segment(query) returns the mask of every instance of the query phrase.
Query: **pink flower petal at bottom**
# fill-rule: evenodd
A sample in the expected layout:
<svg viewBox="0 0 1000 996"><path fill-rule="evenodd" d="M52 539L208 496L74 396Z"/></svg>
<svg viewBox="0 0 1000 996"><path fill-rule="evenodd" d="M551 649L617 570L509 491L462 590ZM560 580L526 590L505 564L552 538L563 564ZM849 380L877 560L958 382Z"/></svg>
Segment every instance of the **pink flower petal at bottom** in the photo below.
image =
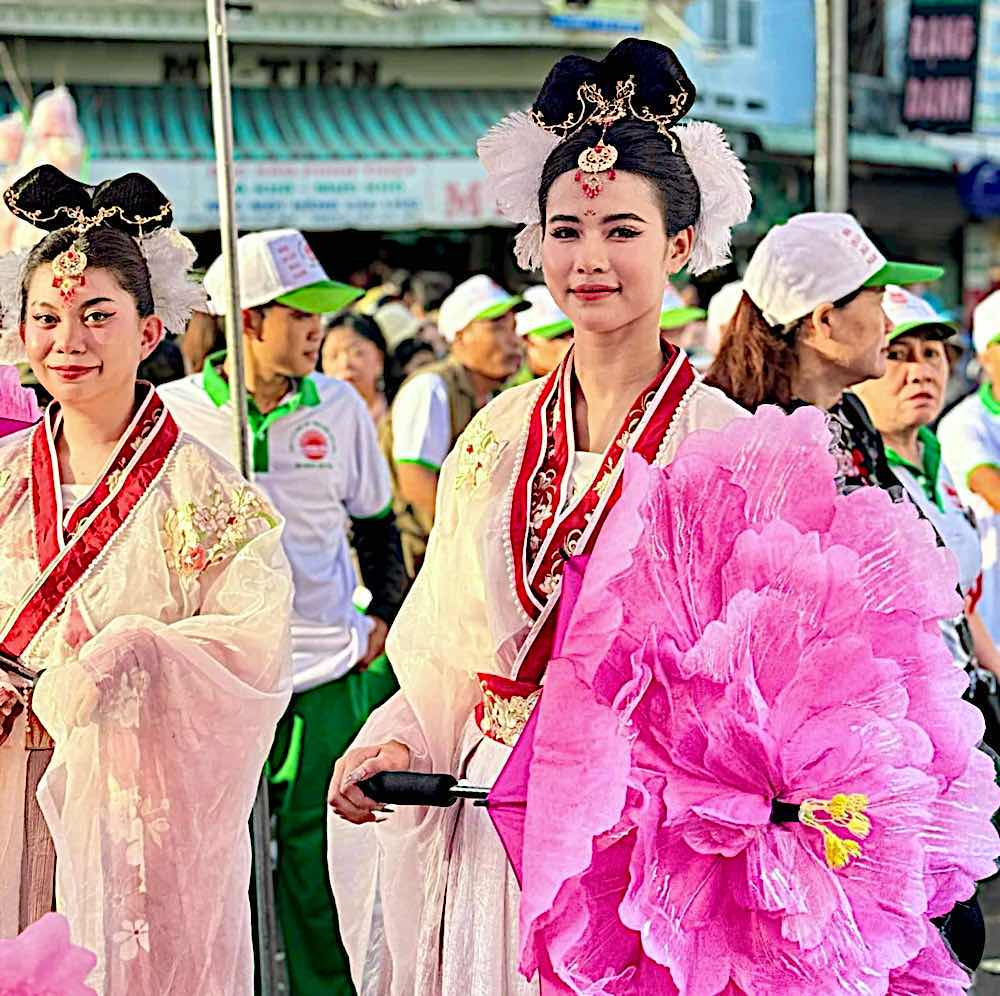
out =
<svg viewBox="0 0 1000 996"><path fill-rule="evenodd" d="M928 921L926 928L926 943L917 956L905 966L891 973L888 994L892 996L964 996L970 985L970 977L951 953L935 926Z"/></svg>
<svg viewBox="0 0 1000 996"><path fill-rule="evenodd" d="M989 820L995 796L985 767L972 758L977 732L940 634L939 622L956 607L948 589L955 562L936 548L927 525L880 494L835 495L820 414L766 411L722 429L691 435L664 471L630 458L620 501L612 508L560 622L563 642L535 715L545 741L533 740L524 850L534 864L524 870L520 969L537 966L549 992L609 996L655 993L689 996L879 996L925 977L956 978L928 933L928 909L963 892L1000 849ZM796 822L772 823L773 803L803 807Z"/></svg>
<svg viewBox="0 0 1000 996"><path fill-rule="evenodd" d="M86 984L86 978L96 964L96 955L85 949L71 944L68 921L61 914L49 913L23 931L17 938L0 941L0 996L97 996L96 992Z"/></svg>
<svg viewBox="0 0 1000 996"><path fill-rule="evenodd" d="M18 367L0 364L0 421L7 420L18 423L32 424L42 417L35 394L29 389L21 386Z"/></svg>

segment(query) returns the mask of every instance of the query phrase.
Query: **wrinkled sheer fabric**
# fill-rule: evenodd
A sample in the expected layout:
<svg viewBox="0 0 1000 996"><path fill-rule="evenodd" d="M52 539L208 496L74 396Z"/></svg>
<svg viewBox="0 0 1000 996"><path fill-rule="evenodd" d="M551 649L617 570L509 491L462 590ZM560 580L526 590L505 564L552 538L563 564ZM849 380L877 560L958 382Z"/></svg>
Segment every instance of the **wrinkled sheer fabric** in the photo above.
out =
<svg viewBox="0 0 1000 996"><path fill-rule="evenodd" d="M180 572L163 527L167 511L189 502L203 507L213 493L230 494L247 487L236 471L182 435L159 480L144 495L130 517L21 656L32 669L46 669L36 686L35 709L55 741L54 756L37 794L57 852L56 906L69 919L73 941L95 952L99 963L88 980L101 996L161 996L165 992L219 996L253 993L249 895L250 851L247 821L274 729L291 695L288 628L292 582L280 544L280 526L254 519L239 550L199 573ZM0 619L15 606L38 573L32 537L27 433L0 443ZM22 715L0 753L0 937L16 934L26 751Z"/></svg>
<svg viewBox="0 0 1000 996"><path fill-rule="evenodd" d="M969 981L941 942L930 919L973 893L976 880L992 873L1000 844L989 818L1000 802L991 762L977 751L983 720L961 696L965 684L938 634L937 622L958 611L954 559L909 505L895 505L877 488L837 497L822 415L808 408L789 416L765 407L751 419L688 438L665 471L631 460L623 493L592 551L574 604L560 607L568 616L560 657L550 664L537 716L524 831L521 970L527 978L540 970L552 992L730 994L963 992ZM771 801L831 800L839 794L864 794L870 833L834 827L833 839L803 823L771 823ZM839 868L826 859L846 841L858 847Z"/></svg>
<svg viewBox="0 0 1000 996"><path fill-rule="evenodd" d="M529 416L542 384L538 383L505 392L478 415L441 469L435 524L425 563L389 636L387 651L400 682L401 692L373 714L355 741L356 747L396 739L410 746L414 770L461 773L482 736L470 717L480 698L476 672L489 672L512 678L517 653L532 627L514 591L509 523L514 477L525 442ZM457 820L465 820L470 807L458 806L446 810L399 809L379 827L350 825L331 813L328 833L330 874L355 983L362 996L438 996L442 991L441 964L450 960L440 949L445 892L456 871L474 878L478 871L453 850ZM745 412L714 389L696 384L673 421L671 438L660 456L664 463L673 458L677 443L698 428L721 426ZM517 959L517 924L513 915L490 936L452 933L449 944L493 951L494 976L477 991L490 996L510 996L502 982ZM464 440L481 434L485 427L497 437L496 460L475 484L466 483L455 471ZM474 830L461 829L465 842L471 833L485 835L484 845L504 853L493 829L480 811ZM484 892L498 894L498 883L483 881Z"/></svg>

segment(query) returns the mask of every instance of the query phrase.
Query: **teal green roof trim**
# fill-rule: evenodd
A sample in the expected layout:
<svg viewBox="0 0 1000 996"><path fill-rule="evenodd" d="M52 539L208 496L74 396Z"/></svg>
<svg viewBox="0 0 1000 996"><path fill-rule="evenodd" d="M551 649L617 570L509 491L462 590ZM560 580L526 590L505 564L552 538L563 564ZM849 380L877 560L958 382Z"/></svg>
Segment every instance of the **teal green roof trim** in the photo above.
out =
<svg viewBox="0 0 1000 996"><path fill-rule="evenodd" d="M311 86L296 88L233 88L233 121L236 158L249 160L467 158L475 155L475 143L487 129L512 110L530 105L530 93L508 90L474 92L393 87L348 88ZM70 84L91 158L207 160L214 156L209 91L192 84L165 84L158 86L103 86ZM8 89L0 85L0 115L14 109L14 101Z"/></svg>
<svg viewBox="0 0 1000 996"><path fill-rule="evenodd" d="M441 90L398 87L351 88L312 85L296 88L234 88L233 117L236 158L247 160L321 160L469 158L475 155L475 141L506 114L530 105L532 94L515 90ZM214 157L209 92L191 82L153 86L119 86L71 85L91 158L205 160ZM948 152L910 137L854 134L849 139L851 158L858 162L950 171L953 160ZM767 152L796 156L812 156L816 139L812 128L729 123L731 130L756 132ZM0 115L15 108L9 89L0 85Z"/></svg>
<svg viewBox="0 0 1000 996"><path fill-rule="evenodd" d="M950 171L953 163L951 155L944 150L925 144L920 138L861 133L852 133L849 137L849 153L852 161L903 167ZM758 134L765 150L774 153L799 156L812 156L815 150L815 134L812 129L803 127L772 125L751 125L750 129Z"/></svg>

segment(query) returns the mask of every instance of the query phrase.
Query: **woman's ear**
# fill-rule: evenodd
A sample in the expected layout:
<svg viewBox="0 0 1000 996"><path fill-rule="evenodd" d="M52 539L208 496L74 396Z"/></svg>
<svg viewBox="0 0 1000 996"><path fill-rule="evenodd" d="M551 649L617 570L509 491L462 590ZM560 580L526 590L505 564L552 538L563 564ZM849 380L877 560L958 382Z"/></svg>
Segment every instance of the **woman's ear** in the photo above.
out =
<svg viewBox="0 0 1000 996"><path fill-rule="evenodd" d="M826 341L833 337L832 321L836 309L832 302L823 302L815 307L811 314L803 324L800 333L800 338L804 341L818 337Z"/></svg>
<svg viewBox="0 0 1000 996"><path fill-rule="evenodd" d="M141 343L141 360L148 358L154 351L162 340L164 335L164 328L161 320L156 314L143 319L140 327Z"/></svg>
<svg viewBox="0 0 1000 996"><path fill-rule="evenodd" d="M685 266L693 250L694 236L694 226L689 226L672 236L668 236L667 257L668 275L676 274Z"/></svg>

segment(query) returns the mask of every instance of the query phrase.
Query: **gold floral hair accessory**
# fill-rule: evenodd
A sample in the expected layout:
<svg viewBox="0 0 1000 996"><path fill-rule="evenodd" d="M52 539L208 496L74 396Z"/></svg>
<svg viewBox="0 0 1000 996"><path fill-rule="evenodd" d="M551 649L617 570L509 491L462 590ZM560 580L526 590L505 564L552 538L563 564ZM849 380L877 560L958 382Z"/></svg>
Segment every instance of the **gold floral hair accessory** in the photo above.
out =
<svg viewBox="0 0 1000 996"><path fill-rule="evenodd" d="M531 120L539 127L563 141L591 124L601 126L601 135L596 144L580 153L575 180L582 186L584 194L591 198L598 196L603 187L600 175L606 173L609 180L614 181L616 175L614 168L619 156L619 150L605 140L608 127L619 121L628 118L654 125L657 131L669 141L674 152L679 152L679 142L671 127L687 112L692 94L680 83L676 92L668 95L668 111L657 114L647 105L635 107L636 84L634 76L630 75L627 79L616 82L614 98L608 99L595 82L582 83L577 90L578 107L559 123L548 123L536 108L530 112Z"/></svg>

